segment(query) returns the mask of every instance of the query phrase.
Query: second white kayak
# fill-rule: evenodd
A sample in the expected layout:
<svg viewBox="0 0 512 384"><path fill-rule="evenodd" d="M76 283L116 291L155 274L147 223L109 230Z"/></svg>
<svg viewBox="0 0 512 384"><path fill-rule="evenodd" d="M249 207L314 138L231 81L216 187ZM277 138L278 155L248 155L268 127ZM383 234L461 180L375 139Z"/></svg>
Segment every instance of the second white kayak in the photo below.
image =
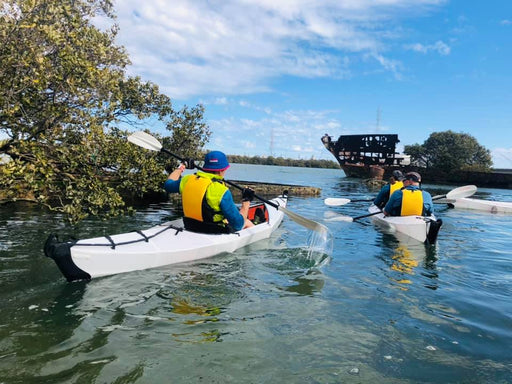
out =
<svg viewBox="0 0 512 384"><path fill-rule="evenodd" d="M380 209L376 206L372 204L367 210L371 213L376 213L371 219L378 225L404 239L401 235L405 235L405 239L410 238L426 244L433 244L436 242L438 233L442 223L441 219L436 219L435 215L425 216L386 216L382 213L379 213Z"/></svg>

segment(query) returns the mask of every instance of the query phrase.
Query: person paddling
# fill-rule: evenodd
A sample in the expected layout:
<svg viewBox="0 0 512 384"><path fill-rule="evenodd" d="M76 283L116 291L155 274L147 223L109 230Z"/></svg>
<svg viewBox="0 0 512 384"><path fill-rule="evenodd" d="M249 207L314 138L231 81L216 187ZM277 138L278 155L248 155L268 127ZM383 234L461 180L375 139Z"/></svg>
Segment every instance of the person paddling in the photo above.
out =
<svg viewBox="0 0 512 384"><path fill-rule="evenodd" d="M404 187L391 195L383 210L384 214L387 216L408 216L412 215L427 216L433 214L433 203L431 195L427 192L421 189L421 175L416 172L410 172L405 174L404 181L403 180Z"/></svg>
<svg viewBox="0 0 512 384"><path fill-rule="evenodd" d="M230 166L226 155L219 151L212 151L205 155L203 168L195 173L181 177L186 165L182 164L170 174L163 187L168 193L182 193L183 220L186 230L205 233L231 233L254 225L247 217L250 204L254 197L253 189L245 188L242 192L242 202L240 211L234 202L231 192L225 184L223 180L225 173Z"/></svg>
<svg viewBox="0 0 512 384"><path fill-rule="evenodd" d="M400 170L394 170L390 178L390 182L382 187L379 193L373 202L373 204L382 209L385 206L393 192L400 190L404 186L403 182L404 176Z"/></svg>

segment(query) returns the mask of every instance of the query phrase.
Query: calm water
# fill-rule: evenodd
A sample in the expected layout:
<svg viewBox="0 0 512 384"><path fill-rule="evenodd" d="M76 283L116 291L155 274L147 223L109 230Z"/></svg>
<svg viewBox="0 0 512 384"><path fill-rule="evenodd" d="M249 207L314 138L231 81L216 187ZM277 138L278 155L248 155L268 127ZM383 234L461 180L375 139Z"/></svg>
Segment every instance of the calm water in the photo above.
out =
<svg viewBox="0 0 512 384"><path fill-rule="evenodd" d="M152 225L177 214L169 204L151 206L130 217L109 221L87 220L77 228L66 227L60 216L27 206L0 206L0 383L375 383L512 383L512 217L448 209L436 204L437 214L445 223L435 248L427 248L416 243L402 244L364 219L361 223L323 222L329 211L355 216L366 213L365 203L353 203L333 209L322 204L325 197L369 198L377 193L356 180L344 178L341 170L330 170L234 165L227 175L232 179L304 184L322 188L322 196L313 198L290 197L288 209L328 225L332 235L334 249L328 262L316 268L306 256L309 232L285 217L282 227L269 239L228 255L221 255L205 261L102 278L86 283L66 283L53 261L43 256L42 245L50 231L79 238L124 232ZM512 201L512 190L480 189L476 197ZM434 194L442 194L456 186L425 186Z"/></svg>

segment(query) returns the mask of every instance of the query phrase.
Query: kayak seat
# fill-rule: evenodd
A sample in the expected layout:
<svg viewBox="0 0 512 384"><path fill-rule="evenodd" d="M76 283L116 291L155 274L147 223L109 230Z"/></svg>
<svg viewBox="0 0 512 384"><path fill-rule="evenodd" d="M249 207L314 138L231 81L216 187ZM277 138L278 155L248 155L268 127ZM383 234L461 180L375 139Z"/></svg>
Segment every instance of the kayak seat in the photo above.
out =
<svg viewBox="0 0 512 384"><path fill-rule="evenodd" d="M268 222L268 212L265 205L266 204L260 203L256 204L249 207L248 218L251 221L256 225L261 223Z"/></svg>

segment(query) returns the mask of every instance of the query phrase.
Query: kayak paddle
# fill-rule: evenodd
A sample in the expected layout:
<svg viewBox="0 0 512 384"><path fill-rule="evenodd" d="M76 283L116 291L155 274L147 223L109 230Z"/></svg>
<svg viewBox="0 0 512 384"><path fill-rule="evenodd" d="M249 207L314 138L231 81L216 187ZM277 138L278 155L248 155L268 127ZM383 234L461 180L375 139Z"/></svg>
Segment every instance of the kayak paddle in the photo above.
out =
<svg viewBox="0 0 512 384"><path fill-rule="evenodd" d="M477 187L473 185L469 185L456 188L444 195L437 195L432 197L432 201L445 198L448 199L457 199L471 196L477 191ZM345 221L350 222L382 213L382 210L377 212L371 213L355 217L352 217L344 215L340 215L336 217L326 220L333 221Z"/></svg>
<svg viewBox="0 0 512 384"><path fill-rule="evenodd" d="M345 205L351 202L371 202L375 200L373 199L358 199L338 198L326 198L323 203L329 206L340 206Z"/></svg>
<svg viewBox="0 0 512 384"><path fill-rule="evenodd" d="M134 144L149 150L166 153L171 156L184 163L187 161L162 147L162 145L154 136L142 131L138 131L128 136L128 141ZM255 194L254 197L259 200L281 211L294 221L300 225L311 230L322 233L327 233L328 229L323 225L299 215L273 202L263 198ZM244 188L228 180L223 180L228 184L242 191ZM203 170L202 168L194 164L194 167L199 170Z"/></svg>
<svg viewBox="0 0 512 384"><path fill-rule="evenodd" d="M378 212L371 213L359 216L353 217L348 216L344 215L339 215L326 219L328 221L343 221L348 222L357 221L357 220L371 216L378 215L376 214L382 213L382 211L378 211Z"/></svg>
<svg viewBox="0 0 512 384"><path fill-rule="evenodd" d="M432 200L437 200L447 198L445 199L452 200L468 197L473 195L477 190L477 187L474 185L468 185L460 187L459 187L452 190L446 194L444 195L437 195L433 197L432 196Z"/></svg>

